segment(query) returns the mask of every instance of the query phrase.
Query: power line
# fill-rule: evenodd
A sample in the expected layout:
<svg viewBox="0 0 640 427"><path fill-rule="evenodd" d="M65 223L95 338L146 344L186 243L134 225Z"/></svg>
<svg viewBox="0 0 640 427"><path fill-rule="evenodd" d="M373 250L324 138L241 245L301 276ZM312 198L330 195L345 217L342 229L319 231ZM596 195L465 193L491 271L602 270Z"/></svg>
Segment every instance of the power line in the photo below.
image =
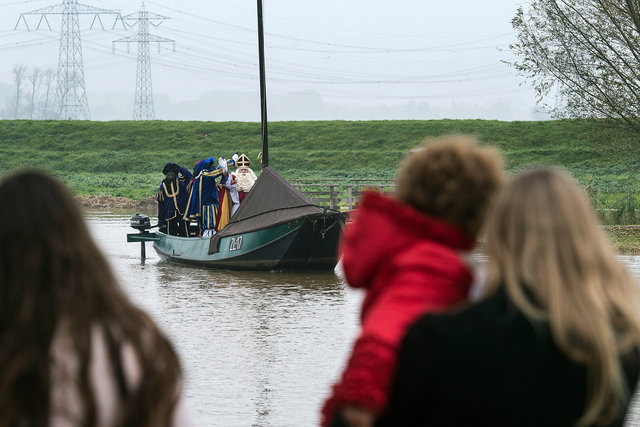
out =
<svg viewBox="0 0 640 427"><path fill-rule="evenodd" d="M336 72L336 70L326 70L316 67L304 67L299 64L277 61L269 67L274 72L269 80L294 83L331 84L343 85L352 83L360 85L371 84L425 84L470 81L482 81L511 74L504 72L499 73L494 72L504 67L502 63L494 63L461 69L451 72L395 77L382 78L378 75L365 75L358 73ZM252 63L232 62L233 60L226 61L226 65L232 68L223 69L219 66L225 63L223 55L216 54L197 48L184 48L176 51L177 57L182 58L179 62L160 58L156 62L167 69L177 69L195 74L210 74L220 77L250 80L255 80L256 76L252 73L243 72L252 70L257 66ZM104 49L101 45L97 44L96 52ZM206 65L206 63L215 64L215 68ZM189 65L189 59L197 61Z"/></svg>
<svg viewBox="0 0 640 427"><path fill-rule="evenodd" d="M428 46L413 44L406 46L385 48L377 45L335 43L283 35L270 34L273 41L267 46L273 53L267 63L270 73L269 81L277 84L271 87L282 89L305 85L315 86L325 92L332 85L336 85L335 90L344 93L339 87L350 85L365 88L369 85L404 88L441 84L451 84L494 80L513 74L501 71L499 62L470 68L467 64L476 62L469 54L462 57L459 53L497 48L487 42L504 39L513 33L504 33L480 39L473 39L442 43L435 42ZM257 81L257 66L253 50L255 43L247 39L254 36L255 29L225 23L192 14L188 14L201 21L194 24L197 19L188 19L189 31L162 27L173 39L180 37L181 43L174 58L154 58L154 66L192 76L198 76L208 81L219 82L223 79L238 85ZM444 62L461 63L454 71L425 73L409 72L409 62L431 71ZM0 31L0 50L9 50L13 47L33 47L46 42L27 41L10 44ZM210 22L224 26L227 34L221 37L204 34L203 26ZM140 35L125 39L138 43L138 72L136 78L136 102L139 98L138 82L148 71L140 72L140 64L146 62L140 58L141 39L133 40ZM107 51L98 38L98 43L85 40L85 44L95 53L94 58ZM438 58L438 64L433 64L435 53L448 52L445 59ZM149 92L152 107L150 56L148 60ZM351 64L345 63L342 59L356 54L358 59ZM408 59L394 56L413 52L417 53ZM383 67L391 62L396 65L385 73ZM320 66L312 65L311 61L320 61ZM123 54L118 56L124 58L132 58ZM103 33L114 33L108 29ZM417 92L416 98L422 98ZM246 33L241 35L236 30Z"/></svg>

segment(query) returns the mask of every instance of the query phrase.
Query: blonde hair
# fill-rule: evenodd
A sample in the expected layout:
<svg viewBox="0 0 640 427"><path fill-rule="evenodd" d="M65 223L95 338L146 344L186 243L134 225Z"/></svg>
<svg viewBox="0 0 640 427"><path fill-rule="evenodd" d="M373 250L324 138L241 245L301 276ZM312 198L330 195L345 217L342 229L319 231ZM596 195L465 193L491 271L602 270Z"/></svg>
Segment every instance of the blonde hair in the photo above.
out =
<svg viewBox="0 0 640 427"><path fill-rule="evenodd" d="M480 147L476 138L462 135L449 135L438 138L426 140L421 146L411 151L404 160L398 173L396 197L420 211L450 223L460 228L471 238L476 237L483 222L484 215L491 199L504 181L503 162L498 150L492 147Z"/></svg>
<svg viewBox="0 0 640 427"><path fill-rule="evenodd" d="M528 318L548 323L553 337L559 347L571 360L586 366L588 375L585 411L576 425L586 425L609 422L619 416L629 398L629 394L619 356L640 347L640 324L637 286L626 269L617 258L615 252L600 227L590 204L569 174L556 168L540 168L517 174L496 199L487 223L488 293L495 291L500 286L505 286L509 298Z"/></svg>

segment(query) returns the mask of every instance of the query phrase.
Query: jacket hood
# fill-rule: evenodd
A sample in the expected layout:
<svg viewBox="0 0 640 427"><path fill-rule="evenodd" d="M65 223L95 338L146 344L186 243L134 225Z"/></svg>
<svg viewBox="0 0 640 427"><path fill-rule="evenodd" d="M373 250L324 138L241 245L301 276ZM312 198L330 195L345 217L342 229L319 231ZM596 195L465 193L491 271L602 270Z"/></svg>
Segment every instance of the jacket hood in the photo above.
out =
<svg viewBox="0 0 640 427"><path fill-rule="evenodd" d="M389 259L400 251L407 249L414 243L427 240L461 251L471 250L475 241L453 225L429 216L394 198L370 192L363 195L359 206L353 214L353 221L349 222L341 244L342 261L346 279L351 287L368 287L375 272Z"/></svg>

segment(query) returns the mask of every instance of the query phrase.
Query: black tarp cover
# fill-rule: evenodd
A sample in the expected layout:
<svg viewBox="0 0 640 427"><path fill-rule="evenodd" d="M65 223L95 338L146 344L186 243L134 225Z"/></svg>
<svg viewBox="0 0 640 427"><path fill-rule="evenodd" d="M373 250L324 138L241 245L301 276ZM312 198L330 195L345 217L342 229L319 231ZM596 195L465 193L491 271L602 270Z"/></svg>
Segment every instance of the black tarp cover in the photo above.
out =
<svg viewBox="0 0 640 427"><path fill-rule="evenodd" d="M261 172L253 187L227 225L215 235L211 239L209 254L217 252L219 240L223 237L245 233L291 221L304 217L323 214L325 209L315 204L289 183L271 167L265 167Z"/></svg>

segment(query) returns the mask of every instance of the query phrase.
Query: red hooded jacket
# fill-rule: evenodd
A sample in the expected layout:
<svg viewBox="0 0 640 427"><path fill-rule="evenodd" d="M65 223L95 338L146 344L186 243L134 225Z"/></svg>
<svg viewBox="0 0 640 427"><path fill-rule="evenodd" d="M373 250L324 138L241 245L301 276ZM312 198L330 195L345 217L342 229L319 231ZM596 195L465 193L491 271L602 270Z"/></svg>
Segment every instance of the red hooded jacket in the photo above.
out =
<svg viewBox="0 0 640 427"><path fill-rule="evenodd" d="M363 197L360 205L346 231L342 243L342 259L346 280L351 287L365 289L366 293L361 312L361 332L355 343L347 365L339 382L333 386L332 394L322 409L322 426L328 425L337 410L346 404L354 404L380 414L387 403L388 391L394 371L398 347L409 326L427 311L441 309L466 299L472 279L471 272L457 253L473 248L474 241L454 226L428 216L392 198L367 192Z"/></svg>

